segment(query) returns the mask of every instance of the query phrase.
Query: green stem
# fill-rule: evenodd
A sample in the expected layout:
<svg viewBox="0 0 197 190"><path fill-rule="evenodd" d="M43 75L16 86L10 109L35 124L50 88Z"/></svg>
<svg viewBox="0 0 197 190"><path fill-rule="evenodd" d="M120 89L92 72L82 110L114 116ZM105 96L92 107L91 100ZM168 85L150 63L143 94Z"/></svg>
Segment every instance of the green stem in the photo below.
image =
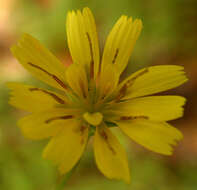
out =
<svg viewBox="0 0 197 190"><path fill-rule="evenodd" d="M72 175L76 169L79 164L79 160L78 163L70 170L72 171L70 171L66 174L65 175L60 177L57 181L57 183L54 189L55 190L62 190L66 187L65 186Z"/></svg>

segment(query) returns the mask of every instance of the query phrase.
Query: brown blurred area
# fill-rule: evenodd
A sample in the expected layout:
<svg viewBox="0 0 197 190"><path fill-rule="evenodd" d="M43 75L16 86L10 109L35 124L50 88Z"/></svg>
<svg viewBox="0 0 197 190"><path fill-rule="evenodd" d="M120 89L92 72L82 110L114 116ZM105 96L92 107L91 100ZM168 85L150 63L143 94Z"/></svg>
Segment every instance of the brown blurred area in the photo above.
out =
<svg viewBox="0 0 197 190"><path fill-rule="evenodd" d="M189 79L187 83L164 94L174 94L183 96L187 98L184 117L171 123L182 131L184 138L175 149L175 153L170 157L161 156L150 152L120 135L120 140L127 148L133 177L131 186L127 186L120 182L116 182L105 179L98 171L95 166L91 145L88 149L77 172L73 175L68 185L71 190L85 189L89 190L106 189L115 188L113 189L160 190L197 190L197 72L197 0L165 0L137 1L119 0L115 3L111 0L92 1L90 0L19 0L1 0L0 5L0 122L0 189L5 190L26 189L49 189L55 183L57 175L55 168L49 163L41 159L41 153L46 142L32 142L24 138L17 127L16 122L24 113L15 109L8 105L8 90L4 83L8 81L19 81L32 84L42 85L40 82L32 78L22 67L11 54L9 48L15 43L22 33L29 33L38 39L53 52L64 64L69 65L72 61L66 45L65 18L68 10L81 8L87 6L91 8L95 14L102 49L107 34L112 26L121 14L142 18L144 25L143 31L135 49L128 67L127 75L145 66L154 65L167 65L172 64L184 66L187 75Z"/></svg>

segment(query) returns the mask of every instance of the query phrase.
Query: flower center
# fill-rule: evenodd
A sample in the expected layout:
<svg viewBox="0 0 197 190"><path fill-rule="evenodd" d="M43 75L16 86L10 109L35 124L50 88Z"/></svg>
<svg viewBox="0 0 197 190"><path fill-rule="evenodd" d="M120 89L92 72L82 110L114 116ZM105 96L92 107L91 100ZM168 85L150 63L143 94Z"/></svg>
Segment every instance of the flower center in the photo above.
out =
<svg viewBox="0 0 197 190"><path fill-rule="evenodd" d="M103 120L103 116L102 113L98 112L91 113L87 112L83 114L83 117L85 120L86 121L90 124L94 126L98 126L102 121Z"/></svg>

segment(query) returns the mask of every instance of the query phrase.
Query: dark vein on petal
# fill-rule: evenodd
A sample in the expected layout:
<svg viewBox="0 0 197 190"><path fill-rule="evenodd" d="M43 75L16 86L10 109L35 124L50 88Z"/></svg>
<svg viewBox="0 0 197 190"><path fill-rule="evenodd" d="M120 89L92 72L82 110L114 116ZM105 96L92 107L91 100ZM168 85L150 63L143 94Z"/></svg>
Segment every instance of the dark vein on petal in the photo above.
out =
<svg viewBox="0 0 197 190"><path fill-rule="evenodd" d="M87 128L87 127L82 125L80 128L81 138L80 144L83 145L85 142L85 138L84 134Z"/></svg>
<svg viewBox="0 0 197 190"><path fill-rule="evenodd" d="M47 119L45 122L47 124L53 122L51 121L60 120L65 120L74 118L74 116L72 115L67 115L63 116L59 116Z"/></svg>
<svg viewBox="0 0 197 190"><path fill-rule="evenodd" d="M134 77L133 77L127 81L125 83L121 88L119 91L118 96L116 97L116 101L117 103L120 99L121 101L121 98L125 96L127 89L132 86L136 79L140 77L148 72L149 72L148 68L145 68L144 70L140 72Z"/></svg>
<svg viewBox="0 0 197 190"><path fill-rule="evenodd" d="M28 89L32 92L35 91L39 91L49 95L59 103L61 104L65 104L65 101L60 98L56 95L52 93L42 89L38 88L30 88Z"/></svg>
<svg viewBox="0 0 197 190"><path fill-rule="evenodd" d="M93 78L94 76L94 64L93 55L93 51L92 42L90 36L88 32L86 32L87 37L88 39L90 50L91 59L90 64L90 78Z"/></svg>
<svg viewBox="0 0 197 190"><path fill-rule="evenodd" d="M103 132L100 132L101 137L104 139L108 146L111 152L112 152L115 156L116 152L113 147L112 147L110 143L107 135L105 131L101 131Z"/></svg>
<svg viewBox="0 0 197 190"><path fill-rule="evenodd" d="M134 82L135 80L148 72L149 72L148 68L143 68L145 69L140 72L135 76L130 79L126 82L127 84L127 86L131 86Z"/></svg>
<svg viewBox="0 0 197 190"><path fill-rule="evenodd" d="M83 97L86 98L86 96L87 98L86 93L83 81L79 79L79 85L81 89Z"/></svg>
<svg viewBox="0 0 197 190"><path fill-rule="evenodd" d="M118 50L117 48L113 59L112 62L114 64L117 58L119 52L119 48Z"/></svg>
<svg viewBox="0 0 197 190"><path fill-rule="evenodd" d="M87 127L83 125L79 126L76 127L78 128L76 128L72 131L80 135L81 139L80 138L80 143L82 146L85 142L86 135L85 137L84 134L88 128L89 127Z"/></svg>
<svg viewBox="0 0 197 190"><path fill-rule="evenodd" d="M149 119L149 117L147 116L122 116L121 115L120 120L124 120L124 121L128 120L141 119Z"/></svg>
<svg viewBox="0 0 197 190"><path fill-rule="evenodd" d="M40 70L48 75L54 79L59 85L65 89L69 89L68 88L64 83L65 82L63 82L56 76L52 74L40 67L36 65L31 63L31 62L26 63L33 67L39 70Z"/></svg>

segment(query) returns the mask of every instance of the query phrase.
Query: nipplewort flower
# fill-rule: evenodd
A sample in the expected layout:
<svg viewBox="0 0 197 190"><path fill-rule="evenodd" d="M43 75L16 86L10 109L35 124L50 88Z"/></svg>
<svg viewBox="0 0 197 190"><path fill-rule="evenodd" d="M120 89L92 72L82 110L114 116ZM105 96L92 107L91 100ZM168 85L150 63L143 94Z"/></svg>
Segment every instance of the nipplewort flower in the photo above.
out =
<svg viewBox="0 0 197 190"><path fill-rule="evenodd" d="M67 173L76 165L83 153L88 141L89 137L93 135L93 146L96 163L101 172L108 178L121 179L127 182L131 181L127 158L125 151L111 130L111 126L117 126L127 135L133 140L148 149L155 152L166 155L172 155L172 147L176 142L182 138L181 132L166 122L183 116L183 109L182 107L185 103L185 98L178 96L149 96L153 94L177 87L187 81L183 67L174 65L152 66L140 70L120 82L120 76L126 67L134 46L142 28L142 20L129 18L122 15L108 35L101 59L100 56L97 33L94 19L92 13L87 7L81 11L72 11L67 14L66 27L69 50L74 63L66 67L48 50L30 35L24 34L17 44L11 48L12 53L25 68L33 75L42 81L55 88L57 91L53 91L19 83L11 82L7 84L11 91L10 104L31 113L20 120L18 123L24 135L28 138L36 140L51 138L43 153L43 157L53 161L58 167L61 174Z"/></svg>

